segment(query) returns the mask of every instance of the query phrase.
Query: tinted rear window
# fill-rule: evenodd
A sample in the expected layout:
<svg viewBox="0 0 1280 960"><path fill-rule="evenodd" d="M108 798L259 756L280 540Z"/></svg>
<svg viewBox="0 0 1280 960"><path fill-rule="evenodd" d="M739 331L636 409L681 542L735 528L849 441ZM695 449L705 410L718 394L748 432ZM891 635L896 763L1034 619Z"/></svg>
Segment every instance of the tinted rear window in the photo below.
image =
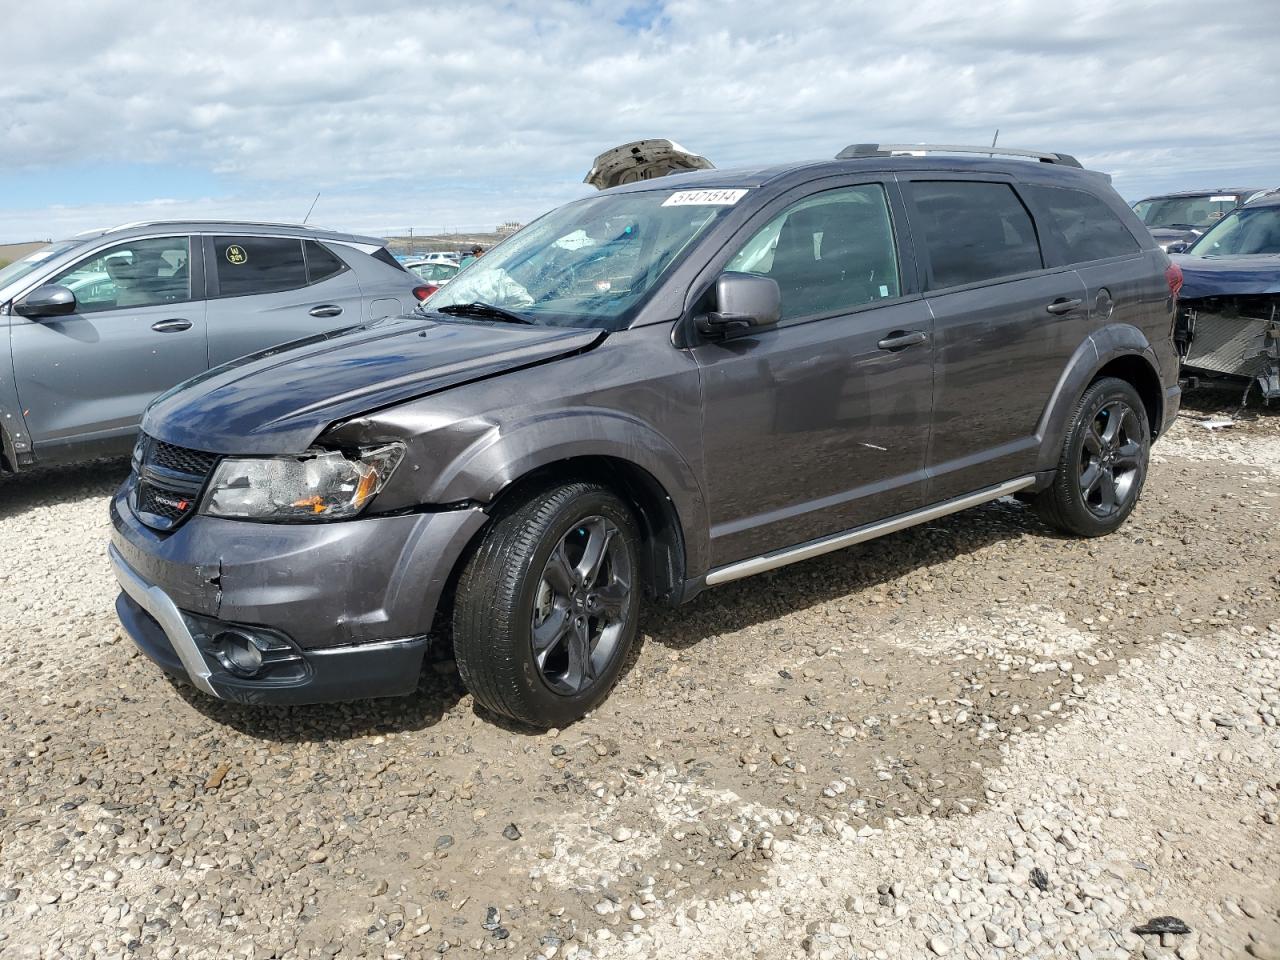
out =
<svg viewBox="0 0 1280 960"><path fill-rule="evenodd" d="M214 242L216 258L215 262L221 296L238 296L273 292L299 288L307 285L307 272L300 239L257 237L217 237Z"/></svg>
<svg viewBox="0 0 1280 960"><path fill-rule="evenodd" d="M1049 228L1055 232L1069 263L1078 263L1133 254L1140 250L1140 245L1116 213L1103 201L1089 192L1072 188L1039 186L1034 188L1038 204L1048 216Z"/></svg>
<svg viewBox="0 0 1280 960"><path fill-rule="evenodd" d="M316 283L340 273L347 269L347 265L334 253L323 245L313 240L306 240L304 244L308 276L311 283Z"/></svg>
<svg viewBox="0 0 1280 960"><path fill-rule="evenodd" d="M1043 261L1032 218L1013 189L1008 184L971 181L925 181L906 184L918 213L913 222L913 230L930 261L930 289L960 285L1020 274L1041 269Z"/></svg>

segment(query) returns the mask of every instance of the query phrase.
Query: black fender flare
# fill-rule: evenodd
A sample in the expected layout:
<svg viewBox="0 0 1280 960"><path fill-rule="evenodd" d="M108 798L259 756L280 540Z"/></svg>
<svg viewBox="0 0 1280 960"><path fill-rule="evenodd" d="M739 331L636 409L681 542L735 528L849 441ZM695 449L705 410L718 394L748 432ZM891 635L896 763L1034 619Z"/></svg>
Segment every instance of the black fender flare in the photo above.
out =
<svg viewBox="0 0 1280 960"><path fill-rule="evenodd" d="M1036 435L1040 442L1037 473L1056 470L1064 437L1077 402L1087 387L1107 364L1121 357L1132 356L1141 358L1151 369L1153 375L1158 379L1160 367L1155 353L1145 334L1137 327L1127 324L1114 324L1093 332L1080 344L1066 365L1037 424ZM1152 428L1157 430L1161 427L1157 422Z"/></svg>
<svg viewBox="0 0 1280 960"><path fill-rule="evenodd" d="M558 411L485 432L442 469L425 494L424 502L442 504L470 501L489 504L519 480L561 462L581 458L601 458L619 462L648 474L671 504L683 543L685 576L698 576L709 567L708 515L704 494L692 465L668 440L643 421L617 409L585 408Z"/></svg>
<svg viewBox="0 0 1280 960"><path fill-rule="evenodd" d="M0 404L0 467L15 471L30 463L31 453L31 444L25 440L25 424L19 411L9 411L4 404ZM16 422L18 429L16 435L11 426Z"/></svg>
<svg viewBox="0 0 1280 960"><path fill-rule="evenodd" d="M7 470L16 471L18 467L16 449L10 438L8 430L4 423L0 421L0 471Z"/></svg>

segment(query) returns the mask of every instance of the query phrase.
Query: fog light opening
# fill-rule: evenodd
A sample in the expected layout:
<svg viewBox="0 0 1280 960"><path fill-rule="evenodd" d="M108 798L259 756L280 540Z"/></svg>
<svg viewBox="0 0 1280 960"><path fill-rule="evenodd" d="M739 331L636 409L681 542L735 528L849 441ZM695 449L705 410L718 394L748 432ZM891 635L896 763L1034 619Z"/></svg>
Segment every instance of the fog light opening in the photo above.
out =
<svg viewBox="0 0 1280 960"><path fill-rule="evenodd" d="M263 652L257 639L250 634L237 630L228 630L217 633L213 639L213 646L215 654L220 663L231 673L242 678L252 678L261 672L264 661Z"/></svg>

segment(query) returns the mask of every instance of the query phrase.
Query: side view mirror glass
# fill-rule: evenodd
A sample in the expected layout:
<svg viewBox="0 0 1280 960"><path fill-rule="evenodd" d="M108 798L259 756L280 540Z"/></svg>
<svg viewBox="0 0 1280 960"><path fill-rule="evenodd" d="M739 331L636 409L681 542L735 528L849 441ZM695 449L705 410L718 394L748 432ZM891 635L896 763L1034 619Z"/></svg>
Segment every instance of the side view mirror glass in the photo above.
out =
<svg viewBox="0 0 1280 960"><path fill-rule="evenodd" d="M756 275L729 271L724 273L717 279L715 293L715 309L699 318L698 327L703 334L720 338L742 335L778 324L781 313L781 294L777 283L773 279Z"/></svg>
<svg viewBox="0 0 1280 960"><path fill-rule="evenodd" d="M40 318L62 316L72 314L76 311L77 305L75 294L67 287L56 284L43 284L13 306L17 314L30 318Z"/></svg>

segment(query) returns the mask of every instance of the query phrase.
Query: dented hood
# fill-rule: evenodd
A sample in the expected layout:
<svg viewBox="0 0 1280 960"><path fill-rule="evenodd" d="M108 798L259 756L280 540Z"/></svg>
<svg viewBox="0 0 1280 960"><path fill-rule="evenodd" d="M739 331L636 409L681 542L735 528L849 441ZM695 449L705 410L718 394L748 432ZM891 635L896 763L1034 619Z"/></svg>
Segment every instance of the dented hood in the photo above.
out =
<svg viewBox="0 0 1280 960"><path fill-rule="evenodd" d="M704 157L690 152L670 139L646 139L623 144L606 151L598 156L583 182L602 190L625 184L660 178L670 174L688 171L714 169L713 164Z"/></svg>
<svg viewBox="0 0 1280 960"><path fill-rule="evenodd" d="M1179 298L1185 300L1204 297L1280 293L1280 254L1258 254L1233 257L1203 257L1175 255L1171 258L1182 270L1184 279Z"/></svg>
<svg viewBox="0 0 1280 960"><path fill-rule="evenodd" d="M591 347L606 335L598 330L431 320L417 316L396 318L309 338L235 360L178 386L153 402L143 418L142 431L166 442L217 454L300 454L333 422L482 378L561 357Z"/></svg>

